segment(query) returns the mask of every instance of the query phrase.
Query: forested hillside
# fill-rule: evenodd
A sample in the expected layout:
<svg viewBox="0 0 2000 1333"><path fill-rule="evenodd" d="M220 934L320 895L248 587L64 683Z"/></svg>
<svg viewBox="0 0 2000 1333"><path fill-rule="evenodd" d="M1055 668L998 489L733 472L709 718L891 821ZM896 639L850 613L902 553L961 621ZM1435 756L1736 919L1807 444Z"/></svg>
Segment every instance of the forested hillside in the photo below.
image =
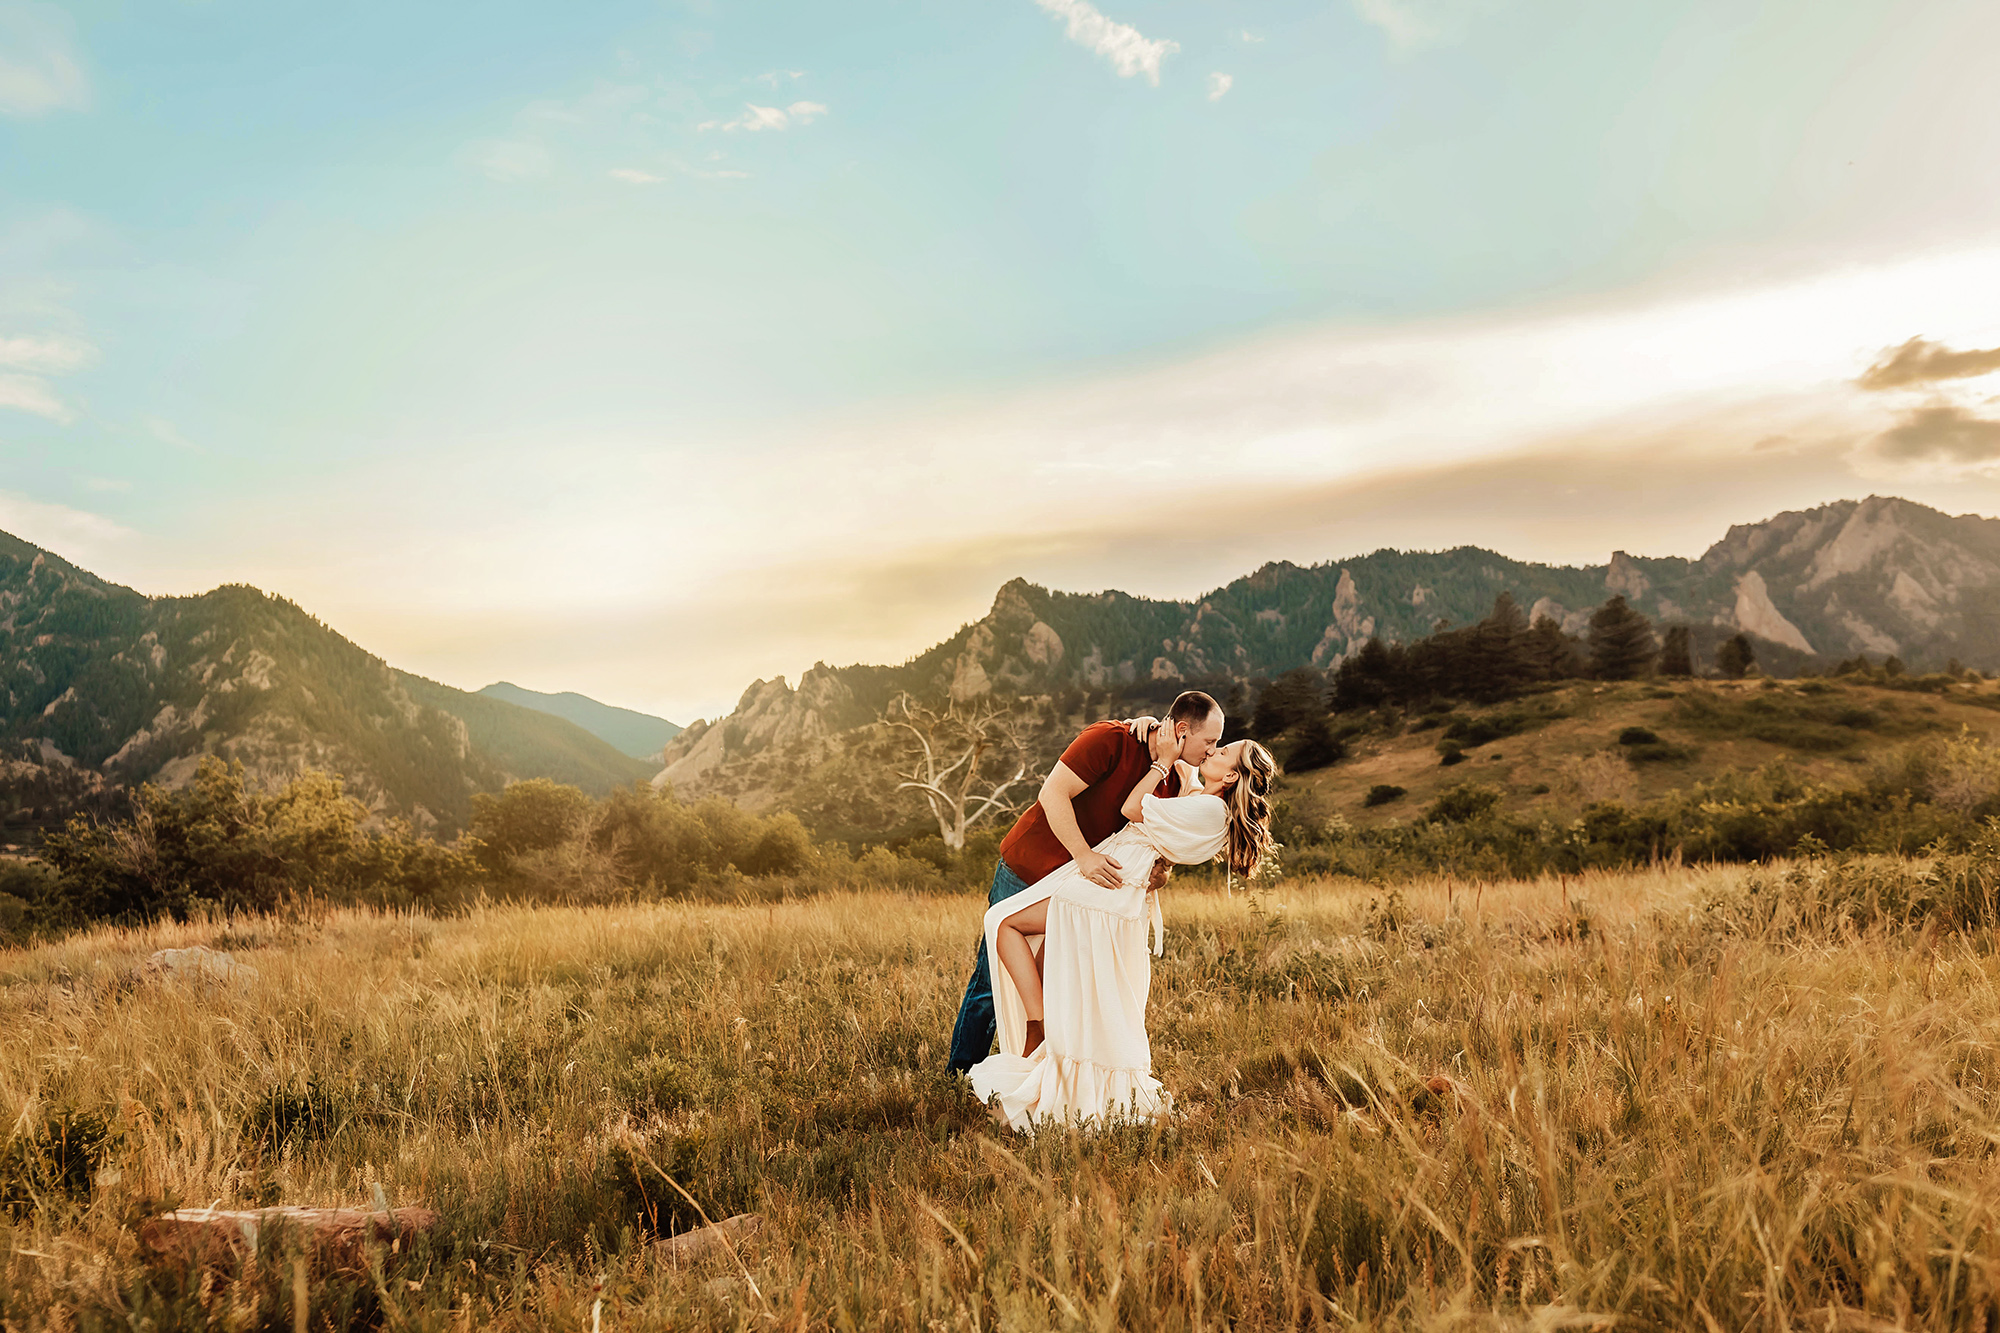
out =
<svg viewBox="0 0 2000 1333"><path fill-rule="evenodd" d="M0 815L17 831L42 829L80 808L114 808L123 789L147 781L185 782L204 754L241 761L254 779L272 779L309 767L338 772L371 811L447 832L463 827L472 792L499 787L510 777L549 776L602 792L651 771L566 721L403 675L290 602L245 586L228 586L191 598L151 598L103 580L25 542L0 533L0 745Z"/></svg>

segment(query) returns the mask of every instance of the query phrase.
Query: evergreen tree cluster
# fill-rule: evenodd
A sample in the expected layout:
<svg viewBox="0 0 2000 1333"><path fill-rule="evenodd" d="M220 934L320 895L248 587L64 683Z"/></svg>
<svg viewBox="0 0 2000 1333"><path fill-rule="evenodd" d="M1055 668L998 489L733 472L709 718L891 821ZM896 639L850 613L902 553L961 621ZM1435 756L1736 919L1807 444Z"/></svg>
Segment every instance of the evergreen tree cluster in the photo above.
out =
<svg viewBox="0 0 2000 1333"><path fill-rule="evenodd" d="M1693 675L1686 627L1668 629L1664 649L1649 620L1616 595L1594 611L1583 639L1567 634L1551 617L1541 616L1532 623L1510 593L1501 592L1484 620L1462 628L1444 628L1410 644L1386 644L1374 638L1341 664L1333 679L1331 704L1336 712L1362 712L1385 706L1414 707L1439 698L1491 703L1513 697L1536 685L1580 677L1625 681L1654 673Z"/></svg>

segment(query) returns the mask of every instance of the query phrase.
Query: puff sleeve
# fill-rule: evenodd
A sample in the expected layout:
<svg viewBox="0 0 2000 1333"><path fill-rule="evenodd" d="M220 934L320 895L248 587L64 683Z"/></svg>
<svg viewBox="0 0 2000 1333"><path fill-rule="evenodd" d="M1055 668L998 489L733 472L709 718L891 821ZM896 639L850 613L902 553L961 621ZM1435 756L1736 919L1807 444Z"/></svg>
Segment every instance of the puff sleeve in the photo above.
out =
<svg viewBox="0 0 2000 1333"><path fill-rule="evenodd" d="M1166 799L1149 793L1140 800L1143 819L1139 825L1147 839L1165 859L1180 864L1197 864L1211 859L1223 850L1227 818L1226 806L1220 797L1199 793Z"/></svg>

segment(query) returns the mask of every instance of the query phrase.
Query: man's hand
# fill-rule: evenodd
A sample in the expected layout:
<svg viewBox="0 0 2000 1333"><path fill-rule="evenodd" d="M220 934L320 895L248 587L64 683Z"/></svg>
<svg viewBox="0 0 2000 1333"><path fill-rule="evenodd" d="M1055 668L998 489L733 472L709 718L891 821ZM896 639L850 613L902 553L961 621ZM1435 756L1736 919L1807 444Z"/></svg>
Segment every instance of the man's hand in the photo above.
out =
<svg viewBox="0 0 2000 1333"><path fill-rule="evenodd" d="M1122 886L1122 865L1115 859L1091 849L1076 857L1076 865L1085 878L1098 886L1115 891Z"/></svg>
<svg viewBox="0 0 2000 1333"><path fill-rule="evenodd" d="M1148 893L1156 892L1162 888L1167 881L1171 872L1172 863L1162 856L1154 862L1147 884Z"/></svg>

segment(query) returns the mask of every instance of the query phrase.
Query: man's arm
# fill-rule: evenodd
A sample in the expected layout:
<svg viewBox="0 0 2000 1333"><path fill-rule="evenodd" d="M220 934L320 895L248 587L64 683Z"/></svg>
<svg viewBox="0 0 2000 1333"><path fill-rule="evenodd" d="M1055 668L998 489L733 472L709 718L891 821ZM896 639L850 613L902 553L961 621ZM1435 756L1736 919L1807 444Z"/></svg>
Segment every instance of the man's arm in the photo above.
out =
<svg viewBox="0 0 2000 1333"><path fill-rule="evenodd" d="M1051 831L1071 856L1086 879L1108 889L1118 889L1122 883L1122 866L1113 858L1099 853L1086 842L1077 821L1073 805L1074 798L1085 790L1089 784L1059 760L1041 787L1038 802L1046 814Z"/></svg>

